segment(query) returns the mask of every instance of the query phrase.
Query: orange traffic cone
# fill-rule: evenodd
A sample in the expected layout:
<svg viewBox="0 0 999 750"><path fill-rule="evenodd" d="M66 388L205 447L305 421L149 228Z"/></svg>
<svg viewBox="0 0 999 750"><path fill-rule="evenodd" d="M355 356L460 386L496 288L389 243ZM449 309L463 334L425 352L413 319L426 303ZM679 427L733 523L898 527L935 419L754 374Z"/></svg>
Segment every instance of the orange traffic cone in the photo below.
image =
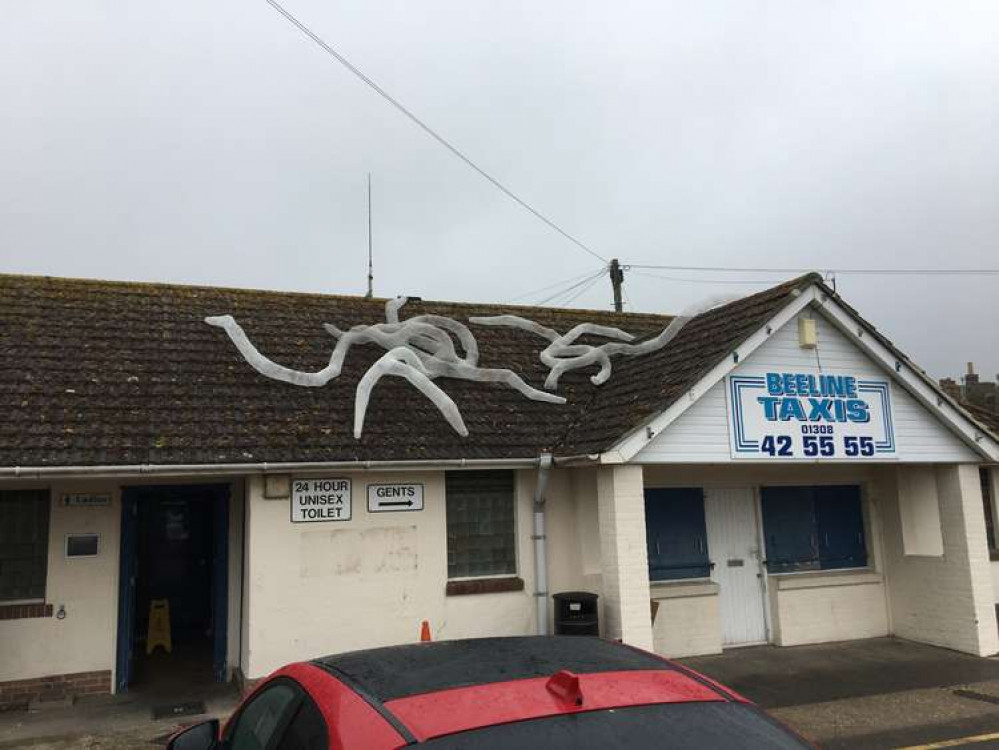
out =
<svg viewBox="0 0 999 750"><path fill-rule="evenodd" d="M420 640L422 642L428 642L432 641L430 628L428 620L423 620L421 625Z"/></svg>

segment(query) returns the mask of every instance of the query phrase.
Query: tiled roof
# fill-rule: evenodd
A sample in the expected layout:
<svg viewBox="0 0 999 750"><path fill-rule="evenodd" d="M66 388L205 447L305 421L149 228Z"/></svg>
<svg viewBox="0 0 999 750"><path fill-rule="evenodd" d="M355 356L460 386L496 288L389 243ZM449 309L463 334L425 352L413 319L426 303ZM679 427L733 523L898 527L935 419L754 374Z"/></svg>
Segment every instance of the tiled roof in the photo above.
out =
<svg viewBox="0 0 999 750"><path fill-rule="evenodd" d="M374 389L361 440L352 438L355 385L384 350L371 344L351 348L341 376L320 389L294 386L258 375L242 358L224 332L203 322L207 315L232 314L263 353L284 366L317 371L327 363L335 342L321 325L329 321L341 328L384 321L384 301L349 297L171 285L127 283L0 275L0 467L107 465L530 458L547 449L562 455L599 452L663 409L791 299L792 292L816 280L806 276L699 316L664 350L634 358L615 357L611 379L599 388L589 383L595 367L564 375L557 391L569 399L565 406L531 401L504 386L442 378L436 381L456 402L471 433L465 439L454 432L429 400L399 378L384 378ZM563 332L580 322L597 322L644 336L660 332L671 320L665 316L589 311L412 301L402 309L401 318L432 312L465 322L474 315L518 314ZM481 366L510 368L540 388L548 370L537 358L545 340L521 330L469 325L479 342Z"/></svg>
<svg viewBox="0 0 999 750"><path fill-rule="evenodd" d="M959 403L969 414L990 431L999 440L999 413L992 412L969 402L961 400Z"/></svg>
<svg viewBox="0 0 999 750"><path fill-rule="evenodd" d="M692 387L717 364L760 328L791 300L793 293L821 280L818 276L807 275L714 309L691 320L667 347L644 356L616 359L612 379L603 387L595 390L589 403L580 410L580 419L567 436L561 452L568 454L588 454L604 450L669 406Z"/></svg>

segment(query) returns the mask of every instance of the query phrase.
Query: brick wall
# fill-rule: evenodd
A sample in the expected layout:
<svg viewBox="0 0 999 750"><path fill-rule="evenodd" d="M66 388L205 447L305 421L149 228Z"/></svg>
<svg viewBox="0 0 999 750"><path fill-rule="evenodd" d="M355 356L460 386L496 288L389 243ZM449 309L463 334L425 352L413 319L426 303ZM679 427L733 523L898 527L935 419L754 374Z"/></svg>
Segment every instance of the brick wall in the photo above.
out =
<svg viewBox="0 0 999 750"><path fill-rule="evenodd" d="M707 592L702 595L688 596L665 595L659 587L653 587L655 617L653 627L654 650L657 654L673 658L709 654L717 654L722 652L721 628L717 587L713 584L706 584L696 587ZM681 589L685 587L681 584L670 588Z"/></svg>
<svg viewBox="0 0 999 750"><path fill-rule="evenodd" d="M888 625L885 592L880 574L863 572L818 575L802 574L785 578L771 577L772 601L776 602L773 612L775 630L774 640L777 645L787 646L880 637L888 634Z"/></svg>
<svg viewBox="0 0 999 750"><path fill-rule="evenodd" d="M52 617L53 613L53 605L46 603L32 603L30 604L0 605L0 620L9 620L35 618Z"/></svg>
<svg viewBox="0 0 999 750"><path fill-rule="evenodd" d="M999 649L988 550L985 535L983 506L977 467L972 465L936 466L926 480L937 494L943 543L943 554L939 556L907 555L901 533L898 506L907 499L900 495L897 480L882 489L885 508L886 567L893 633L897 636L983 656L995 654Z"/></svg>
<svg viewBox="0 0 999 750"><path fill-rule="evenodd" d="M0 682L0 709L29 704L34 701L51 701L89 694L106 694L111 692L111 670L58 675L6 682Z"/></svg>
<svg viewBox="0 0 999 750"><path fill-rule="evenodd" d="M598 471L597 486L603 599L604 635L610 638L618 638L631 645L650 650L653 646L645 523L643 469L637 465L603 467Z"/></svg>

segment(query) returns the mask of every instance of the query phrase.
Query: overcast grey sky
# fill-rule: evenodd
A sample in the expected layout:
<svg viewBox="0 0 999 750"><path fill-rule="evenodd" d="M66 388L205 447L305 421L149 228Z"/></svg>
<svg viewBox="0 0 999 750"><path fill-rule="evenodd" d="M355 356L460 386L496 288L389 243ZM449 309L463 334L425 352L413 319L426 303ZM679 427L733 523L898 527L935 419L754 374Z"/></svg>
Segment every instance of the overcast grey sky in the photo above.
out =
<svg viewBox="0 0 999 750"><path fill-rule="evenodd" d="M599 253L631 263L811 267L999 267L999 3L950 1L617 2L553 1L346 2L284 0L290 10L481 165ZM0 38L0 271L363 294L366 269L365 179L373 172L376 294L501 301L599 267L599 263L547 228L454 158L298 33L262 0L104 2L5 2ZM934 375L959 374L968 358L990 377L999 371L999 278L839 278L844 296ZM631 310L673 312L710 293L749 291L757 286L681 283L631 274L625 280ZM600 282L572 305L607 307L610 284ZM774 280L779 276L737 274L725 278Z"/></svg>

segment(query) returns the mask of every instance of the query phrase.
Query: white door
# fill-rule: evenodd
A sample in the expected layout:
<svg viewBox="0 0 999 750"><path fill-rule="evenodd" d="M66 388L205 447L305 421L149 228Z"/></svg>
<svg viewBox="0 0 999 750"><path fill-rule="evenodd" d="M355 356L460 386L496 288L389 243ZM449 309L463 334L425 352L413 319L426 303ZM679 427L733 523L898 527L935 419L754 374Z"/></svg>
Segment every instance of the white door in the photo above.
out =
<svg viewBox="0 0 999 750"><path fill-rule="evenodd" d="M710 577L720 586L719 600L723 645L730 646L763 643L767 639L760 550L755 498L752 488L705 489L705 515L709 557L714 566Z"/></svg>

